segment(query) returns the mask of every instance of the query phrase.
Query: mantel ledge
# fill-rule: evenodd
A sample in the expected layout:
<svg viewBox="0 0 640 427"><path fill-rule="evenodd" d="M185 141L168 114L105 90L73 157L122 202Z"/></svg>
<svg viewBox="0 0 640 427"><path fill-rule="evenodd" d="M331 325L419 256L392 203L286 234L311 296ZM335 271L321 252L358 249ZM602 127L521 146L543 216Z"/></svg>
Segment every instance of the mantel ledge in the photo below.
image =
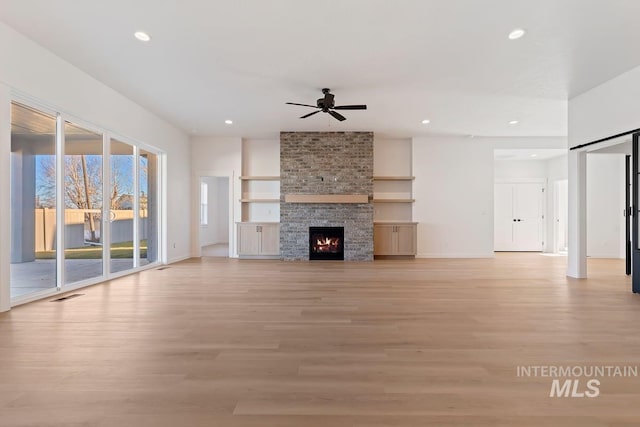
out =
<svg viewBox="0 0 640 427"><path fill-rule="evenodd" d="M369 196L365 194L291 194L286 194L284 198L284 203L341 203L364 204L369 203Z"/></svg>

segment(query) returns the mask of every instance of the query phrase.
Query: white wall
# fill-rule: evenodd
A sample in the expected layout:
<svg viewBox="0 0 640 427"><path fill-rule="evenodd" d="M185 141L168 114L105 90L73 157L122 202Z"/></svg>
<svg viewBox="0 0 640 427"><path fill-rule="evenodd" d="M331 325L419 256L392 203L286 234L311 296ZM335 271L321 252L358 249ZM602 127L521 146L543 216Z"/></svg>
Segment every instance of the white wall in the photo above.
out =
<svg viewBox="0 0 640 427"><path fill-rule="evenodd" d="M241 208L239 200L241 196L241 187L239 178L242 168L242 138L193 137L191 141L192 169L191 187L195 214L192 219L193 226L191 231L192 235L192 256L199 256L201 247L199 235L199 205L200 177L206 176L229 177L229 191L228 195L229 205L229 252L231 257L237 257L237 249L235 227L235 223L241 220Z"/></svg>
<svg viewBox="0 0 640 427"><path fill-rule="evenodd" d="M493 229L494 149L529 148L566 148L566 138L503 138L429 137L413 139L413 173L416 178L414 182L413 189L415 199L413 220L418 222L418 257L493 257Z"/></svg>
<svg viewBox="0 0 640 427"><path fill-rule="evenodd" d="M597 258L624 258L625 220L623 213L625 202L625 156L621 154L594 154L587 154L587 256Z"/></svg>
<svg viewBox="0 0 640 427"><path fill-rule="evenodd" d="M495 159L495 173L494 177L496 181L503 180L547 179L547 161L534 159L530 160L507 160Z"/></svg>
<svg viewBox="0 0 640 427"><path fill-rule="evenodd" d="M568 116L569 126L569 146L571 147L640 128L640 118L638 101L640 97L640 67L637 67L582 94L573 98L569 102Z"/></svg>
<svg viewBox="0 0 640 427"><path fill-rule="evenodd" d="M189 140L185 133L48 51L4 24L0 23L0 111L0 131L3 135L0 139L0 158L3 166L0 170L1 203L9 205L9 169L5 161L10 156L10 122L6 113L13 93L28 99L125 137L164 151L167 156L162 160L166 167L165 185L166 201L166 248L165 257L169 262L189 257L190 251L190 224L191 194L186 190L190 185L190 171ZM9 239L3 238L0 244L2 256L2 274L6 275L8 257L5 252ZM6 290L0 293L0 307L7 308ZM2 216L2 229L7 234L8 218ZM8 286L8 280L2 280L0 287Z"/></svg>
<svg viewBox="0 0 640 427"><path fill-rule="evenodd" d="M552 158L546 161L547 167L547 176L550 181L563 180L567 179L568 175L568 158L566 154L564 155Z"/></svg>

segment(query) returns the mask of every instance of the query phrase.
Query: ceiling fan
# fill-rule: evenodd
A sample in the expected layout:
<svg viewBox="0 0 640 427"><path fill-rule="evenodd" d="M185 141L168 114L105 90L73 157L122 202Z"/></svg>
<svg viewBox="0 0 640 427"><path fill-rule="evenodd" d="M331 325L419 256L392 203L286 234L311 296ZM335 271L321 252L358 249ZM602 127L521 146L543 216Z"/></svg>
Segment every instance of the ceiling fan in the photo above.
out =
<svg viewBox="0 0 640 427"><path fill-rule="evenodd" d="M335 106L334 99L334 95L330 93L330 88L323 88L322 91L325 97L317 99L317 104L316 106L305 104L287 102L286 104L291 105L305 106L306 107L317 108L318 110L300 117L302 119L309 117L320 112L328 113L336 119L340 121L347 120L344 116L333 110L367 110L367 105L349 105Z"/></svg>

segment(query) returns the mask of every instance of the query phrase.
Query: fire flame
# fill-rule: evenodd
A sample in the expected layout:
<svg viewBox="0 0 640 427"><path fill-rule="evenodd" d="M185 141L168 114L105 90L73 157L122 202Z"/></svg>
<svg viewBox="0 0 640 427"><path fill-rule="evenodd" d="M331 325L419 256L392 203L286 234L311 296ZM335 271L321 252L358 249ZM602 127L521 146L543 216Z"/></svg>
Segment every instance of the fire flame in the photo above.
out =
<svg viewBox="0 0 640 427"><path fill-rule="evenodd" d="M340 241L340 238L325 237L325 238L316 239L316 244L314 248L315 252L326 252L339 250L338 249Z"/></svg>

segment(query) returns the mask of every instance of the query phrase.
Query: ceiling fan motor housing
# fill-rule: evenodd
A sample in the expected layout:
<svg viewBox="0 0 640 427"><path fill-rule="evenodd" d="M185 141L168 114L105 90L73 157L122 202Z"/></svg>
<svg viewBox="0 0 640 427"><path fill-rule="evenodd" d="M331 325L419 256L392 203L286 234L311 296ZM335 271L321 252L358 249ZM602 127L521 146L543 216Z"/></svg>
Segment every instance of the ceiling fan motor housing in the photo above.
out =
<svg viewBox="0 0 640 427"><path fill-rule="evenodd" d="M334 99L334 95L328 92L324 92L328 89L322 89L325 94L325 96L324 97L317 100L317 104L318 108L322 108L325 113L329 108L333 108L335 106Z"/></svg>

